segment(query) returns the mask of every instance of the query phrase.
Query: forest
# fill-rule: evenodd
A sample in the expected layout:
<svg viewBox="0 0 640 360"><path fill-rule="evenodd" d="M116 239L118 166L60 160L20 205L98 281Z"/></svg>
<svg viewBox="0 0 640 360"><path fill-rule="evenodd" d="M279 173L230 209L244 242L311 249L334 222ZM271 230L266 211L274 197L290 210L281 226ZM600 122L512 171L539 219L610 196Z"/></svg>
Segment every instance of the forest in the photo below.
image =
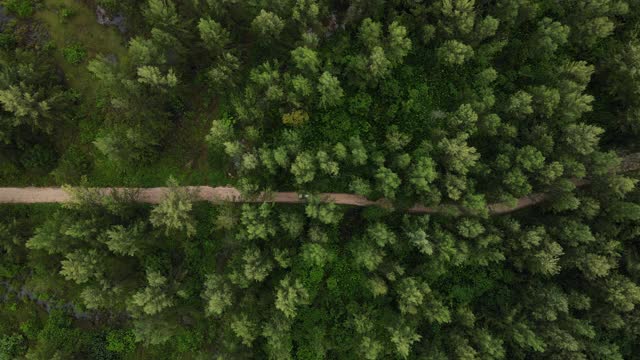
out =
<svg viewBox="0 0 640 360"><path fill-rule="evenodd" d="M350 359L483 360L498 359L607 360L640 359L640 0L0 0L0 188L62 187L71 197L67 202L0 203L0 360L265 359ZM231 186L241 194L233 201L207 201L192 186ZM140 201L139 188L165 187L166 191L158 203ZM325 193L351 194L373 206L335 203ZM294 204L274 200L281 191L299 194Z"/></svg>

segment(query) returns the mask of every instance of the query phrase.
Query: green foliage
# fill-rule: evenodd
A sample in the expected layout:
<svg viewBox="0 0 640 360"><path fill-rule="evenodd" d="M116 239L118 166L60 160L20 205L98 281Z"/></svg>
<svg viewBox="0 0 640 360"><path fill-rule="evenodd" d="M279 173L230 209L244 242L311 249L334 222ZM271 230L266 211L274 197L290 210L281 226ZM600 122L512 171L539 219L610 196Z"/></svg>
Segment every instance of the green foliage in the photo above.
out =
<svg viewBox="0 0 640 360"><path fill-rule="evenodd" d="M16 358L20 354L24 353L24 339L22 335L18 334L12 335L2 335L0 338L0 359L11 359Z"/></svg>
<svg viewBox="0 0 640 360"><path fill-rule="evenodd" d="M170 28L176 26L178 23L178 17L175 5L171 0L149 0L146 7L143 10L143 14L150 25Z"/></svg>
<svg viewBox="0 0 640 360"><path fill-rule="evenodd" d="M309 296L307 291L299 280L292 280L288 277L286 277L280 281L279 286L276 291L276 296L275 307L283 313L288 318L293 318L296 314L299 306L309 304Z"/></svg>
<svg viewBox="0 0 640 360"><path fill-rule="evenodd" d="M401 185L401 179L394 172L387 168L381 166L376 173L375 176L377 183L378 188L386 198L394 199L396 194L396 189Z"/></svg>
<svg viewBox="0 0 640 360"><path fill-rule="evenodd" d="M98 271L97 262L97 254L95 250L93 250L86 252L78 250L73 252L74 253L67 254L66 259L61 262L62 266L60 273L62 275L68 280L72 280L79 284L86 283L90 278L95 276Z"/></svg>
<svg viewBox="0 0 640 360"><path fill-rule="evenodd" d="M9 12L10 12L21 18L28 18L32 16L34 12L34 5L33 0L6 0L3 4Z"/></svg>
<svg viewBox="0 0 640 360"><path fill-rule="evenodd" d="M20 161L24 168L29 169L50 169L54 163L55 165L56 155L51 149L44 147L39 144L33 146L28 148L21 156Z"/></svg>
<svg viewBox="0 0 640 360"><path fill-rule="evenodd" d="M11 20L3 23L0 44L0 177L6 186L74 184L141 187L159 185L171 172L186 185L235 185L246 201L271 200L272 191L300 204L194 202L193 194L173 180L156 205L128 203L135 194L106 197L97 190L75 190L73 200L62 207L33 205L0 207L0 274L8 287L0 286L0 358L54 359L179 358L340 359L632 359L638 352L638 242L640 209L634 158L640 125L640 46L637 38L640 4L632 0L366 1L334 2L323 0L261 1L98 1L112 19L121 13L128 19L123 51L101 45L121 40L115 27L96 26L94 11L75 1L3 1ZM377 206L360 207L336 205L346 199L369 206L362 198L321 195L330 192L368 196ZM89 54L100 54L82 67Z"/></svg>
<svg viewBox="0 0 640 360"><path fill-rule="evenodd" d="M221 315L225 308L232 304L232 294L230 288L219 275L207 275L202 296L205 301L205 313L208 315Z"/></svg>
<svg viewBox="0 0 640 360"><path fill-rule="evenodd" d="M225 29L217 22L211 19L201 19L198 23L198 29L200 32L200 36L205 46L210 50L214 52L221 52L230 42L230 36L229 32Z"/></svg>
<svg viewBox="0 0 640 360"><path fill-rule="evenodd" d="M471 58L474 54L473 48L463 43L456 40L447 40L438 50L438 57L444 64L452 66L453 65L462 65Z"/></svg>
<svg viewBox="0 0 640 360"><path fill-rule="evenodd" d="M135 349L135 335L129 330L112 330L108 332L106 337L107 341L107 350L117 353L126 354L131 354Z"/></svg>
<svg viewBox="0 0 640 360"><path fill-rule="evenodd" d="M170 188L162 202L153 209L149 220L154 227L158 227L163 229L167 235L174 232L178 232L190 237L196 233L194 221L190 214L192 209L191 196L188 190L178 187L178 182L171 178L167 184Z"/></svg>
<svg viewBox="0 0 640 360"><path fill-rule="evenodd" d="M338 78L326 71L323 72L318 81L318 91L320 94L319 105L324 108L329 107L333 107L339 105L344 95L344 92L340 85Z"/></svg>
<svg viewBox="0 0 640 360"><path fill-rule="evenodd" d="M79 65L84 62L87 56L87 51L82 45L78 44L75 44L68 46L61 50L66 61L73 65Z"/></svg>
<svg viewBox="0 0 640 360"><path fill-rule="evenodd" d="M262 9L259 14L255 17L251 23L251 28L266 45L278 39L286 23L276 14Z"/></svg>

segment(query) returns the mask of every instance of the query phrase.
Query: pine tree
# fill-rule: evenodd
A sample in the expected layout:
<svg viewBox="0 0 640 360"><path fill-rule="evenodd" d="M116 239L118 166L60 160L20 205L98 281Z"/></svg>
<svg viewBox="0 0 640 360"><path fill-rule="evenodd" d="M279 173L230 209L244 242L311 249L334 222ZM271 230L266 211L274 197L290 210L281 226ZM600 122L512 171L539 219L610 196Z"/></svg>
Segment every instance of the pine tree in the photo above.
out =
<svg viewBox="0 0 640 360"><path fill-rule="evenodd" d="M259 37L263 44L267 45L275 40L279 39L280 34L284 28L285 22L276 14L262 9L258 15L254 19L251 24L252 29Z"/></svg>
<svg viewBox="0 0 640 360"><path fill-rule="evenodd" d="M229 31L223 28L221 24L209 18L207 19L202 18L198 23L198 29L200 33L200 36L206 48L210 50L214 53L221 53L230 42L231 40Z"/></svg>
<svg viewBox="0 0 640 360"><path fill-rule="evenodd" d="M452 66L457 65L461 65L470 59L474 55L474 51L472 47L456 40L447 40L438 49L437 55L440 61L441 61L446 65Z"/></svg>
<svg viewBox="0 0 640 360"><path fill-rule="evenodd" d="M212 274L206 275L206 279L204 285L204 289L201 295L205 302L205 314L208 316L220 316L226 309L232 305L233 297L232 291L230 287L220 275Z"/></svg>
<svg viewBox="0 0 640 360"><path fill-rule="evenodd" d="M276 296L275 307L279 310L288 318L294 318L297 313L297 308L303 305L307 305L309 302L309 295L307 291L299 280L293 280L288 276L281 280L276 291Z"/></svg>
<svg viewBox="0 0 640 360"><path fill-rule="evenodd" d="M98 262L98 252L92 249L87 251L83 250L77 250L71 253L67 254L66 259L61 262L62 268L59 273L68 280L72 280L78 284L82 284L87 282L93 278L99 278L101 274L100 266Z"/></svg>
<svg viewBox="0 0 640 360"><path fill-rule="evenodd" d="M170 178L167 183L169 189L163 201L152 210L149 220L154 227L163 228L166 235L175 232L182 233L189 237L195 235L195 222L190 213L192 209L191 199L192 195L189 191L179 187L176 179Z"/></svg>
<svg viewBox="0 0 640 360"><path fill-rule="evenodd" d="M340 104L344 96L344 92L337 77L326 71L320 76L318 83L318 91L320 95L319 103L320 107L325 108L332 107L336 106Z"/></svg>

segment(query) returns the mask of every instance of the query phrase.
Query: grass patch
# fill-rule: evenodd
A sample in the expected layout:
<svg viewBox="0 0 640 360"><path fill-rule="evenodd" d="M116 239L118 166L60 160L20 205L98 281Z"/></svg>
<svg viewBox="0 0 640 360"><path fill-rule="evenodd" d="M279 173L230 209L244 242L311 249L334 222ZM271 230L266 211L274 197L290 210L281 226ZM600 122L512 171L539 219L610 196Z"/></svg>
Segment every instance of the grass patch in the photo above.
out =
<svg viewBox="0 0 640 360"><path fill-rule="evenodd" d="M94 11L82 3L74 0L44 0L44 6L35 15L37 19L43 21L46 25L52 40L56 47L55 56L57 62L64 72L66 80L70 86L78 91L86 101L95 102L96 87L97 83L87 69L82 63L93 58L99 54L107 55L114 54L120 62L126 58L126 49L124 40L115 28L101 25L97 23Z"/></svg>
<svg viewBox="0 0 640 360"><path fill-rule="evenodd" d="M210 152L204 140L210 126L210 119L214 118L217 109L204 105L196 113L189 113L185 115L180 124L171 134L171 140L167 146L157 158L149 163L135 166L118 167L108 160L96 150L96 159L94 168L88 179L91 185L98 186L140 186L145 187L164 186L169 176L173 176L183 185L220 185L233 184L233 180L228 178L224 172L225 165L222 154L214 154Z"/></svg>
<svg viewBox="0 0 640 360"><path fill-rule="evenodd" d="M77 184L82 176L86 176L89 184L95 186L138 186L143 187L164 186L169 176L173 176L185 185L211 185L228 184L234 182L225 176L222 156L210 155L204 142L204 138L216 113L216 104L200 94L186 98L194 99L192 111L183 115L171 137L169 144L156 159L150 163L124 167L119 167L106 160L92 144L102 125L102 120L97 112L98 100L98 83L88 71L86 64L98 55L115 55L118 62L127 62L126 42L116 28L98 24L93 9L75 0L45 0L34 16L46 25L55 48L54 54L56 62L64 72L67 84L80 95L81 104L75 118L57 130L56 147L61 156L52 176L16 181L21 185L27 182L39 185L68 183ZM32 160L38 162L42 156L37 156Z"/></svg>

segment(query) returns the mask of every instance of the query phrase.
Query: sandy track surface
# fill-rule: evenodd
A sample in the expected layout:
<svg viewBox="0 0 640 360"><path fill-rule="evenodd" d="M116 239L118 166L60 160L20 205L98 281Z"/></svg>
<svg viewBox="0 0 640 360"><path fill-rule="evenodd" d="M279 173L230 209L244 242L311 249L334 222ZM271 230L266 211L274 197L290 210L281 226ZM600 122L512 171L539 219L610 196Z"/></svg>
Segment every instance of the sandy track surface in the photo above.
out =
<svg viewBox="0 0 640 360"><path fill-rule="evenodd" d="M264 193L254 198L243 198L237 188L231 187L188 186L184 187L192 193L195 201L224 202L236 202L240 203L255 202L269 202L293 204L302 204L307 201L294 192L282 192ZM28 187L22 188L6 187L0 189L0 203L28 204L41 203L62 203L71 201L73 197L62 188L56 187ZM321 193L319 198L324 202L332 202L340 205L361 206L374 206L391 207L391 201L384 199L373 201L359 195L340 193ZM132 191L135 195L135 200L140 202L156 204L163 200L170 189L166 187L146 188L128 188L116 187L114 188L100 188L99 191L106 195L116 191ZM488 204L489 214L505 214L538 204L548 199L551 195L547 193L537 193L518 199L515 207L502 203ZM457 209L464 212L464 209L457 205L448 205L429 207L416 205L406 210L413 213L435 213L446 212ZM640 153L633 153L624 157L620 167L615 171L622 172L640 170ZM575 186L582 186L590 183L585 180L573 180Z"/></svg>
<svg viewBox="0 0 640 360"><path fill-rule="evenodd" d="M184 188L192 192L196 201L223 202L270 202L296 204L307 202L295 192L278 192L259 195L255 198L243 198L238 190L233 187L188 186ZM41 203L62 203L71 201L72 197L61 187L32 187L18 188L6 187L0 189L0 203L20 203L24 204ZM170 188L165 187L147 188L129 188L115 187L113 188L99 188L99 191L107 195L114 191L129 191L135 194L136 201L155 204L161 202L165 197ZM332 202L342 205L365 206L375 205L379 203L357 195L337 193L322 193L320 198L326 202Z"/></svg>

